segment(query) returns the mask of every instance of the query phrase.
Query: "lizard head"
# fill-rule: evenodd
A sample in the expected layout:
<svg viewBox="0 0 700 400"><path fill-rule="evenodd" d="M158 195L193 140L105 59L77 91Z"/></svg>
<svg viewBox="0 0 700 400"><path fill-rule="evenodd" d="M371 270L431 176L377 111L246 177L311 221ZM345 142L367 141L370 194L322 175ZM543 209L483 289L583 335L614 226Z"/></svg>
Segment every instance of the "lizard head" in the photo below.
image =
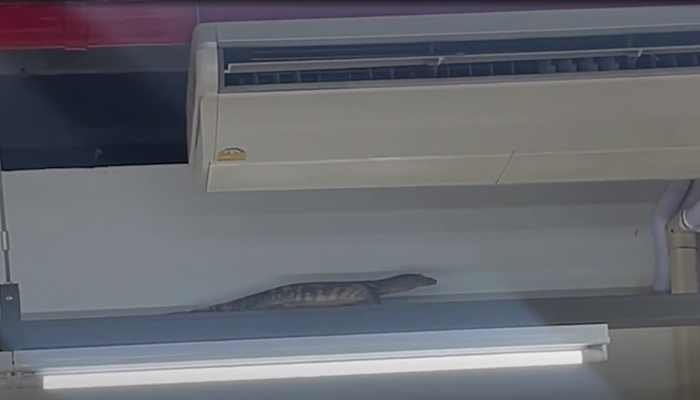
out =
<svg viewBox="0 0 700 400"><path fill-rule="evenodd" d="M420 287L436 285L437 281L436 279L420 274L401 274L385 279L379 281L382 294L398 293L408 291Z"/></svg>

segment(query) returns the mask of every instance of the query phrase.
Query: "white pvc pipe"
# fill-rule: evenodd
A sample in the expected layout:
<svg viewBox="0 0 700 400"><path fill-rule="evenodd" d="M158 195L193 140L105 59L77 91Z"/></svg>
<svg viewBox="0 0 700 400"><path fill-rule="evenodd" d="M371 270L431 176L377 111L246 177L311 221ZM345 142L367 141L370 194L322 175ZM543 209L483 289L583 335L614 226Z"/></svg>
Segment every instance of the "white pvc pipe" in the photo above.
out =
<svg viewBox="0 0 700 400"><path fill-rule="evenodd" d="M688 191L681 206L681 210L689 208L696 204L700 199L700 180L695 180L691 182L690 188Z"/></svg>
<svg viewBox="0 0 700 400"><path fill-rule="evenodd" d="M681 207L680 224L687 229L693 229L687 226L688 222L688 214L687 210L692 208L696 210L700 209L698 205L700 202L700 180L694 180L685 198ZM700 235L696 235L696 269L698 272L699 285L700 283ZM695 232L699 231L696 227Z"/></svg>
<svg viewBox="0 0 700 400"><path fill-rule="evenodd" d="M654 210L652 218L652 237L654 246L655 258L655 273L653 285L653 291L659 293L669 293L671 288L669 252L666 236L666 226L669 220L678 213L684 200L690 189L692 181L674 181L669 183L665 189Z"/></svg>
<svg viewBox="0 0 700 400"><path fill-rule="evenodd" d="M683 209L681 213L680 221L683 228L697 232L700 232L700 201L696 200L693 205ZM700 185L694 185L699 187Z"/></svg>
<svg viewBox="0 0 700 400"><path fill-rule="evenodd" d="M700 288L700 235L696 235L696 268L698 272L696 275L698 276L698 285Z"/></svg>

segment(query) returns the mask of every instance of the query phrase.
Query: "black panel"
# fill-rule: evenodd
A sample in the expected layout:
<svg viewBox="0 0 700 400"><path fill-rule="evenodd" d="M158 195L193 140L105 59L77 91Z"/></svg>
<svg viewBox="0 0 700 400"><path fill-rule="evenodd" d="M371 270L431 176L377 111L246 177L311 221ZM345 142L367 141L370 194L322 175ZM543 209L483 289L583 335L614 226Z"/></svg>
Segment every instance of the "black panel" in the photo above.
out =
<svg viewBox="0 0 700 400"><path fill-rule="evenodd" d="M2 171L68 168L91 168L113 166L187 163L187 149L184 141L180 144L156 144L104 145L43 148L26 148L20 149L2 148Z"/></svg>
<svg viewBox="0 0 700 400"><path fill-rule="evenodd" d="M79 51L67 51L63 49L38 49L6 50L0 51L0 75L17 75L21 74L40 75L112 73L184 72L188 71L190 47L189 43L182 45L170 45L91 48Z"/></svg>
<svg viewBox="0 0 700 400"><path fill-rule="evenodd" d="M117 165L136 165L182 163L187 162L186 139L186 97L187 73L131 73L127 74L97 74L20 77L0 76L0 144L3 170L58 168L86 168Z"/></svg>

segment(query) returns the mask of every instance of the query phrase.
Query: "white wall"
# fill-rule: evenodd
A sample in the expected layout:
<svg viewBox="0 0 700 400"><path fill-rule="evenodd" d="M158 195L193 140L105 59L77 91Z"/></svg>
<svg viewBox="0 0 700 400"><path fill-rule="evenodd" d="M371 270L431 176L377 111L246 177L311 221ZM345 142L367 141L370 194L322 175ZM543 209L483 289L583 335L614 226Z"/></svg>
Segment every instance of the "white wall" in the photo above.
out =
<svg viewBox="0 0 700 400"><path fill-rule="evenodd" d="M284 282L310 278L343 278L383 276L399 271L412 270L436 276L441 281L424 295L649 286L652 270L648 222L653 203L662 189L660 184L556 185L533 187L447 188L358 191L202 195L194 192L186 165L78 170L25 171L5 174L14 279L21 284L24 311L37 317L90 310L104 314L111 310L185 306L241 295ZM671 334L669 329L613 331L609 362L575 369L464 377L455 374L337 379L308 381L47 393L3 392L2 399L194 399L260 398L298 397L307 399L402 398L406 400L440 398L521 399L559 397L590 399L646 399L673 398L674 369Z"/></svg>
<svg viewBox="0 0 700 400"><path fill-rule="evenodd" d="M439 285L413 293L426 295L650 286L652 274L652 257L648 225L652 206L662 187L658 184L566 185L273 193L197 194L193 188L186 165L79 170L22 171L5 174L13 276L21 286L24 313L66 312L164 307L185 307L227 299L295 280L381 277L402 271L418 271L437 277Z"/></svg>

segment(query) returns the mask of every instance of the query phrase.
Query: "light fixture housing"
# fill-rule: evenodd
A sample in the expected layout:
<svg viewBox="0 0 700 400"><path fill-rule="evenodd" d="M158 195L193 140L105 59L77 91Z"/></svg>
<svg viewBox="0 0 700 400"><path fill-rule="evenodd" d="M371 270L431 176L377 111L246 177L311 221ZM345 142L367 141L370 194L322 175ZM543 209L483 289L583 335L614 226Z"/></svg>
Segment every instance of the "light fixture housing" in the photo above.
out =
<svg viewBox="0 0 700 400"><path fill-rule="evenodd" d="M578 325L497 329L434 331L264 339L111 347L16 351L15 356L16 371L29 371L39 379L44 389L63 389L195 383L381 374L570 365L607 360L608 325Z"/></svg>

